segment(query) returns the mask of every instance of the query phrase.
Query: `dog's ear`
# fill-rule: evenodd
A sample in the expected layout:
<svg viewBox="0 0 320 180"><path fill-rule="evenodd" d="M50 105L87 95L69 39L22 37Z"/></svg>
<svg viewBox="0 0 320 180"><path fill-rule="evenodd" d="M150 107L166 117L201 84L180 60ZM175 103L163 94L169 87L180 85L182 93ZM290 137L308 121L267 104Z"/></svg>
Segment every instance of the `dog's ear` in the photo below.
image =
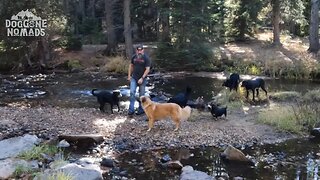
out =
<svg viewBox="0 0 320 180"><path fill-rule="evenodd" d="M142 96L140 99L142 103L145 103L146 101L147 100L145 96Z"/></svg>

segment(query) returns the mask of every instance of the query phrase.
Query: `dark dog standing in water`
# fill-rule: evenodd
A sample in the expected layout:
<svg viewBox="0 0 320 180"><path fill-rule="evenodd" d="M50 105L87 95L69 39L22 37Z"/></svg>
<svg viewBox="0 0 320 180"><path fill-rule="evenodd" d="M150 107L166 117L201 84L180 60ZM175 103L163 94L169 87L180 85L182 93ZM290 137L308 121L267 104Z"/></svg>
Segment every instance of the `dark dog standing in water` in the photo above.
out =
<svg viewBox="0 0 320 180"><path fill-rule="evenodd" d="M222 86L229 87L229 90L232 91L233 89L237 92L238 87L240 82L240 78L239 74L235 73L232 73L229 78L225 81L223 82Z"/></svg>
<svg viewBox="0 0 320 180"><path fill-rule="evenodd" d="M186 106L188 101L190 97L191 91L192 91L191 87L187 86L186 89L187 90L183 93L180 93L173 97L168 100L168 103L175 103L179 105L179 106L183 108L184 107Z"/></svg>
<svg viewBox="0 0 320 180"><path fill-rule="evenodd" d="M257 93L257 96L259 96L259 88L261 88L265 93L267 97L267 92L265 86L265 82L264 80L260 78L257 78L252 80L247 80L243 81L241 87L244 87L246 90L246 98L248 99L249 94L249 90L251 90L253 94L253 96L252 100L255 101L255 89Z"/></svg>
<svg viewBox="0 0 320 180"><path fill-rule="evenodd" d="M216 117L221 117L223 114L226 118L227 116L227 107L223 107L222 109L222 107L218 107L218 106L212 103L212 105L211 103L209 107L208 105L208 107L213 117L218 118Z"/></svg>
<svg viewBox="0 0 320 180"><path fill-rule="evenodd" d="M100 105L99 109L100 109L101 112L105 112L104 108L105 104L105 103L109 103L111 107L111 112L113 115L113 105L117 105L118 109L118 113L120 111L119 102L119 97L121 97L121 93L119 91L115 91L111 92L102 90L93 89L92 91L92 95L97 97L97 100Z"/></svg>

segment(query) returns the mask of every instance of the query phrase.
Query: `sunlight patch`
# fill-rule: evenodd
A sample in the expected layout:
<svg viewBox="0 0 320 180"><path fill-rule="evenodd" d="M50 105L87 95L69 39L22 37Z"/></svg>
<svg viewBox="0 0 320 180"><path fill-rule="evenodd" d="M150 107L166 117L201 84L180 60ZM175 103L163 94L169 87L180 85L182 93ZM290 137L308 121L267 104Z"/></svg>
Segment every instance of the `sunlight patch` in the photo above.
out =
<svg viewBox="0 0 320 180"><path fill-rule="evenodd" d="M114 128L118 126L116 125L118 125L125 122L126 118L124 117L117 117L113 120L111 120L111 121L104 118L100 118L95 120L94 123L97 126L102 127L100 126L107 127L114 127Z"/></svg>

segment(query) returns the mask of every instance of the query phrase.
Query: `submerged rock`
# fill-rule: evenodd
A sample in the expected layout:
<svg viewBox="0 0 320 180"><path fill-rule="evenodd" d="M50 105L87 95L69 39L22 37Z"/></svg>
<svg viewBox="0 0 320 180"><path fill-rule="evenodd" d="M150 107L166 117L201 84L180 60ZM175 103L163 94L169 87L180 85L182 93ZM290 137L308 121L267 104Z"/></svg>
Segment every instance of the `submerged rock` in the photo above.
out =
<svg viewBox="0 0 320 180"><path fill-rule="evenodd" d="M222 154L221 152L221 157L224 159L231 161L246 162L246 163L253 164L253 162L244 155L241 151L230 145L225 149L225 150Z"/></svg>

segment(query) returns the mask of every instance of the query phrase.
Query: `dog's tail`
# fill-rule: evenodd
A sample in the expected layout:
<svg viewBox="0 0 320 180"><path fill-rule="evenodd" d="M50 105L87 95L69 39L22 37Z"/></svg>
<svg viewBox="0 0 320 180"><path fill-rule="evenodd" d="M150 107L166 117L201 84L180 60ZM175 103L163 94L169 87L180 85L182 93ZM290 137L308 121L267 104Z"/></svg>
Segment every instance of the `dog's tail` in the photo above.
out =
<svg viewBox="0 0 320 180"><path fill-rule="evenodd" d="M92 92L93 97L94 96L98 95L94 92L98 89L92 89L91 94Z"/></svg>
<svg viewBox="0 0 320 180"><path fill-rule="evenodd" d="M181 120L185 120L189 119L189 118L191 115L191 107L189 106L187 106L181 109L180 114Z"/></svg>

